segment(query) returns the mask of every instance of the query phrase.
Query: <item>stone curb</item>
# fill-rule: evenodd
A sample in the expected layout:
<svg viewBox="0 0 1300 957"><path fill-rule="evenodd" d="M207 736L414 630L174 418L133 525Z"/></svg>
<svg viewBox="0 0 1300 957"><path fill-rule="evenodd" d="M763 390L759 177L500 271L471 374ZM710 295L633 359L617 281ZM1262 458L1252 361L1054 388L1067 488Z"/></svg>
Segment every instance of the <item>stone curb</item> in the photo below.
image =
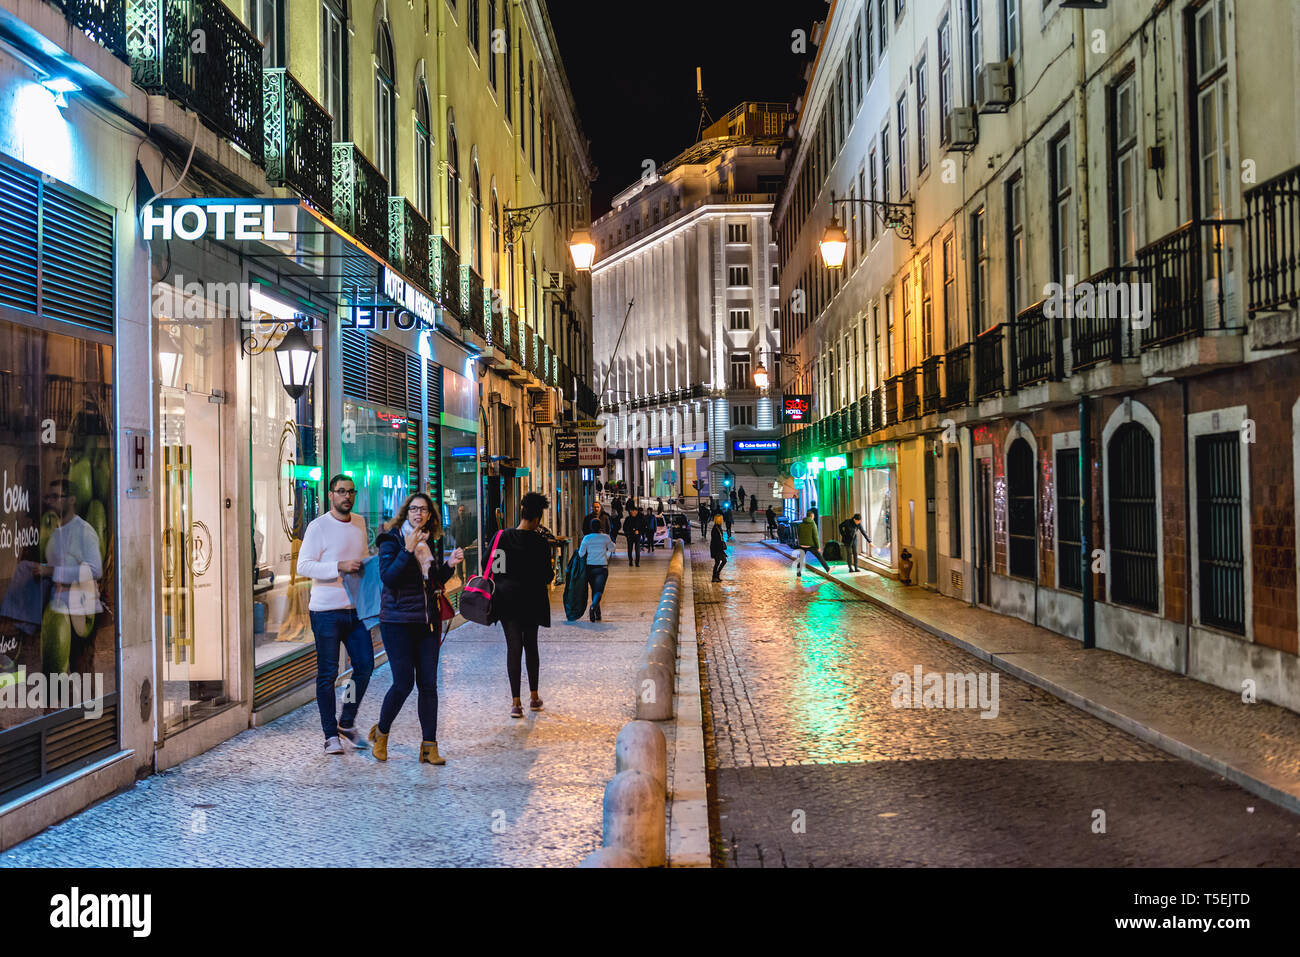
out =
<svg viewBox="0 0 1300 957"><path fill-rule="evenodd" d="M992 653L914 616L868 592L813 566L810 561L805 568L832 582L886 612L923 630L1018 678L1055 696L1069 704L1172 755L1210 771L1294 813L1300 814L1300 782L1290 791L1273 785L1222 757L1196 747L1139 719L1013 662L1003 655ZM762 540L762 544L788 560L793 560L793 552L770 540Z"/></svg>
<svg viewBox="0 0 1300 957"><path fill-rule="evenodd" d="M668 867L711 867L701 691L693 594L693 570L688 551L683 547L682 595L679 623L676 691L674 705L674 757L669 785L668 817L669 821Z"/></svg>

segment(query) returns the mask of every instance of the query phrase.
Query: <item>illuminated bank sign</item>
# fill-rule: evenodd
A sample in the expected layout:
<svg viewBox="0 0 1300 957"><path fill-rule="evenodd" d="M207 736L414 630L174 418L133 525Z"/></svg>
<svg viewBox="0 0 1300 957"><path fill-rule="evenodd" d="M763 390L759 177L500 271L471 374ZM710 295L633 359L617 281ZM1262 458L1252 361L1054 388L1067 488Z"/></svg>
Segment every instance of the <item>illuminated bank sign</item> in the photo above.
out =
<svg viewBox="0 0 1300 957"><path fill-rule="evenodd" d="M782 397L780 422L785 423L801 423L810 420L811 404L811 395L786 395Z"/></svg>
<svg viewBox="0 0 1300 957"><path fill-rule="evenodd" d="M435 303L416 287L390 268L384 267L382 271L382 283L385 296L400 305L419 319L423 327L432 328L435 324Z"/></svg>
<svg viewBox="0 0 1300 957"><path fill-rule="evenodd" d="M210 236L217 240L288 242L291 238L290 232L275 229L274 210L277 205L297 205L296 201L269 201L262 199L187 199L183 200L164 200L146 205L143 211L142 232L144 240L180 240L191 241Z"/></svg>
<svg viewBox="0 0 1300 957"><path fill-rule="evenodd" d="M697 442L679 445L679 451L682 455L707 454L708 448L707 442Z"/></svg>
<svg viewBox="0 0 1300 957"><path fill-rule="evenodd" d="M760 454L780 452L780 439L760 439L758 440L733 440L733 452L739 454Z"/></svg>
<svg viewBox="0 0 1300 957"><path fill-rule="evenodd" d="M671 457L673 453L673 447L670 446L666 447L648 447L645 454L648 458Z"/></svg>

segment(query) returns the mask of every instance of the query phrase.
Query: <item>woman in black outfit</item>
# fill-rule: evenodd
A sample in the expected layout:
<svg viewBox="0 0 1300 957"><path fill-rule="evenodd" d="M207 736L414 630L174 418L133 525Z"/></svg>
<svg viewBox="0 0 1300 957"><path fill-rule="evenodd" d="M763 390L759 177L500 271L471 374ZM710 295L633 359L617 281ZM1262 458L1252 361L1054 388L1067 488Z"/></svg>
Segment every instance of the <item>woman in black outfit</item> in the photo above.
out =
<svg viewBox="0 0 1300 957"><path fill-rule="evenodd" d="M713 518L713 523L710 533L710 554L714 559L712 582L721 582L720 573L723 567L727 563L725 538L723 531L724 517L720 514L715 514Z"/></svg>
<svg viewBox="0 0 1300 957"><path fill-rule="evenodd" d="M497 547L502 554L493 563L500 571L492 576L495 584L493 606L498 612L507 642L507 670L513 699L511 717L522 718L521 687L521 657L526 657L531 696L530 710L540 711L544 705L538 694L539 662L538 627L550 627L551 546L537 530L549 501L541 493L529 492L522 497L519 505L521 520L516 528L503 531Z"/></svg>
<svg viewBox="0 0 1300 957"><path fill-rule="evenodd" d="M464 556L461 548L454 549L448 562L442 560L441 525L430 495L415 491L376 539L382 584L380 622L382 640L389 659L393 682L382 703L379 721L369 732L375 758L386 762L389 730L413 687L418 684L418 711L422 734L419 762L445 765L437 746L437 673L441 636L438 594ZM437 550L429 546L431 537Z"/></svg>

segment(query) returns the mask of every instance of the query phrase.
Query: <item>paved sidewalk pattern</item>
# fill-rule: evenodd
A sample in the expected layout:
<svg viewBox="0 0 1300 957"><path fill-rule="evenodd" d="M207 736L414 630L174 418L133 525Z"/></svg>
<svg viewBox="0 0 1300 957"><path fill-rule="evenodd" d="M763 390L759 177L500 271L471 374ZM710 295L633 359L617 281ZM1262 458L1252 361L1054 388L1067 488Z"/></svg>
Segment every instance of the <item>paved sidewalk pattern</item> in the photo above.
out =
<svg viewBox="0 0 1300 957"><path fill-rule="evenodd" d="M716 785L715 861L728 866L795 866L1294 865L1300 862L1300 819L1222 779L1170 755L1029 684L815 575L796 580L788 562L761 544L736 541L721 585L710 584L708 550L697 543L693 550L696 614L710 707L711 771ZM976 707L894 707L895 674L912 675L917 665L926 673L998 675L998 716L984 719Z"/></svg>
<svg viewBox="0 0 1300 957"><path fill-rule="evenodd" d="M553 628L541 631L541 693L546 709L520 720L510 718L504 640L499 626L461 625L450 633L440 663L439 745L448 765L439 768L417 763L420 734L413 691L391 732L389 761L382 765L363 751L336 757L322 755L318 714L314 702L262 728L251 729L172 770L161 773L0 855L1 866L573 866L601 845L603 788L614 774L616 733L633 717L632 679L666 573L669 553L657 551L636 568L614 561L599 623L565 622L559 588L552 591ZM391 681L388 666L379 667L363 701L358 726L370 728Z"/></svg>

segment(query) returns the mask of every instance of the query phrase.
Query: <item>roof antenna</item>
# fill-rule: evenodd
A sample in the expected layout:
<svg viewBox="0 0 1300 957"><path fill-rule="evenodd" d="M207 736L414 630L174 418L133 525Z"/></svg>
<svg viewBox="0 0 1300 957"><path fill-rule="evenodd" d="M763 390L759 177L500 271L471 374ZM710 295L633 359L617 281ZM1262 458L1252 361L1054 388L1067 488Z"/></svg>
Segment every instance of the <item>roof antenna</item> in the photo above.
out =
<svg viewBox="0 0 1300 957"><path fill-rule="evenodd" d="M708 99L702 89L702 68L697 66L696 70L697 86L697 98L700 108L700 114L697 132L697 142L701 140L705 129L713 124L714 120L708 109Z"/></svg>

